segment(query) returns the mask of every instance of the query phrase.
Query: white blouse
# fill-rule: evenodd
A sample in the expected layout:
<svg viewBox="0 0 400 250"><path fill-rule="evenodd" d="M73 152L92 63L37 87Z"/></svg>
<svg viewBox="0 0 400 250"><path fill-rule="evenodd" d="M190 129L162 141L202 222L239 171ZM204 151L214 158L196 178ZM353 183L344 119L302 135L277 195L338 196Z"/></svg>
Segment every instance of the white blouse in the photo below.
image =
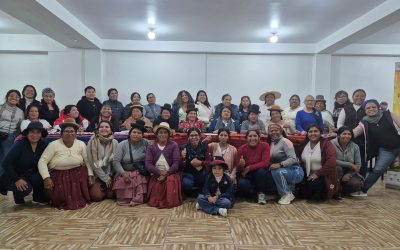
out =
<svg viewBox="0 0 400 250"><path fill-rule="evenodd" d="M301 157L302 161L306 163L305 165L306 167L306 172L307 176L316 172L321 169L322 165L321 153L320 146L320 142L317 143L313 149L311 149L310 144L310 142L308 142L303 151Z"/></svg>

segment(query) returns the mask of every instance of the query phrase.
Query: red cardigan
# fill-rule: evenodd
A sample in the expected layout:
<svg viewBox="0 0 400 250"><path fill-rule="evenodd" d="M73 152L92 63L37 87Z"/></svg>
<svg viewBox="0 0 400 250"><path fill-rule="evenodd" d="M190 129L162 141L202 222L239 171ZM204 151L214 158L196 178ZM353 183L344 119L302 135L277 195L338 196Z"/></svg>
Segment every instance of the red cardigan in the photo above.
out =
<svg viewBox="0 0 400 250"><path fill-rule="evenodd" d="M239 163L240 160L243 155L246 165L250 168L250 172L254 171L260 168L268 168L269 164L270 156L270 148L268 143L264 142L259 142L259 144L255 147L250 147L247 143L239 147L237 154L236 168L238 172L242 172L244 168L240 168Z"/></svg>

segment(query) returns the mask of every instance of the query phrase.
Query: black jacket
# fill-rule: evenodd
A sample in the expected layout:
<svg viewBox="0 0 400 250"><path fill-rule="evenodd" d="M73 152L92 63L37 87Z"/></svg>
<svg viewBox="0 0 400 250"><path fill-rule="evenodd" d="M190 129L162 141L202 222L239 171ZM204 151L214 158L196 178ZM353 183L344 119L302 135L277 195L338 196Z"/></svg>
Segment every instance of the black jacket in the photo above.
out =
<svg viewBox="0 0 400 250"><path fill-rule="evenodd" d="M88 132L94 132L95 130L98 126L100 122L99 116L95 116L90 122L90 124L86 130ZM119 125L120 127L119 120L113 119L113 116L111 119L111 123L113 127L112 130L114 132L120 132Z"/></svg>
<svg viewBox="0 0 400 250"><path fill-rule="evenodd" d="M206 197L217 195L216 194L218 186L221 193L219 197L229 199L233 204L234 200L234 197L233 184L230 178L227 174L224 173L220 182L218 184L213 174L211 173L207 175L205 183L202 192Z"/></svg>
<svg viewBox="0 0 400 250"><path fill-rule="evenodd" d="M78 101L77 105L76 105L79 111L80 115L81 115L89 121L90 121L96 116L100 115L100 112L102 105L98 99L96 97L93 102L90 101L84 96L83 95L80 101Z"/></svg>

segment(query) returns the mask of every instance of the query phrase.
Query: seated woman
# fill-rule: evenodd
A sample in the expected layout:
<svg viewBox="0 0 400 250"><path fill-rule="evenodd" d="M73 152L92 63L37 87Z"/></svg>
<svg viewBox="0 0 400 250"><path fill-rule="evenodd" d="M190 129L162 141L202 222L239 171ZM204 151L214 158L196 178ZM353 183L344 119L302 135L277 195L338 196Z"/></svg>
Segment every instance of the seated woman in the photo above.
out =
<svg viewBox="0 0 400 250"><path fill-rule="evenodd" d="M231 103L232 99L231 95L229 94L224 94L221 99L221 103L215 106L214 110L215 110L214 116L214 120L217 118L221 116L224 107L225 108L226 107L230 109L231 113L231 118L237 122L239 127L240 123L240 117L238 111L238 106L234 104Z"/></svg>
<svg viewBox="0 0 400 250"><path fill-rule="evenodd" d="M193 127L200 130L200 132L205 132L207 128L206 129L206 124L197 117L197 113L198 109L196 108L194 104L190 103L187 107L186 114L187 112L186 119L181 121L178 126L177 132L183 132L187 133L188 130Z"/></svg>
<svg viewBox="0 0 400 250"><path fill-rule="evenodd" d="M296 132L295 128L291 125L290 124L292 123L283 120L282 116L282 112L283 110L277 105L272 105L271 108L269 108L271 120L267 121L266 124L266 129L268 129L268 126L271 124L277 124L281 126L286 135L292 135L296 133Z"/></svg>
<svg viewBox="0 0 400 250"><path fill-rule="evenodd" d="M311 95L307 95L304 101L305 106L303 110L297 112L296 117L296 123L295 121L297 133L298 132L302 135L306 135L307 133L306 131L310 125L315 124L318 126L321 131L323 131L323 122L322 115L319 111L314 108L314 97Z"/></svg>
<svg viewBox="0 0 400 250"><path fill-rule="evenodd" d="M88 186L94 184L93 172L87 160L86 146L84 142L76 139L76 135L80 125L76 123L73 118L68 118L60 125L61 131L61 138L50 143L42 155L38 163L39 172L43 179L45 188L53 206L59 209L72 210L82 208L86 206L86 204L90 202L90 198Z"/></svg>
<svg viewBox="0 0 400 250"><path fill-rule="evenodd" d="M210 155L208 151L208 145L206 141L201 141L201 132L199 129L191 127L187 132L188 142L183 145L181 153L183 164L182 187L184 194L189 195L192 193L194 187L197 188L197 191L201 191L203 187L205 180L206 176L208 172L207 168L210 161Z"/></svg>
<svg viewBox="0 0 400 250"><path fill-rule="evenodd" d="M82 132L85 131L90 124L88 120L82 116L80 114L78 108L74 105L67 105L60 113L60 117L54 122L54 126L53 126L55 130L59 131L61 130L60 126L66 119L70 119L70 118L74 119L75 123L79 125L78 131Z"/></svg>
<svg viewBox="0 0 400 250"><path fill-rule="evenodd" d="M339 129L337 133L337 137L331 141L336 151L336 164L339 169L339 177L341 181L341 193L344 195L349 195L352 193L360 191L364 182L364 178L359 174L361 165L361 158L359 148L357 144L351 141L353 137L353 132L348 126L344 126Z"/></svg>
<svg viewBox="0 0 400 250"><path fill-rule="evenodd" d="M208 126L211 121L213 118L214 112L214 108L209 102L207 94L204 90L199 90L197 93L195 103L196 107L198 110L198 118L201 120Z"/></svg>
<svg viewBox="0 0 400 250"><path fill-rule="evenodd" d="M3 161L4 173L0 178L0 193L7 195L7 190L11 190L13 192L15 205L25 204L24 198L33 191L33 203L45 203L47 200L44 193L43 182L38 170L38 162L48 143L41 138L47 137L47 131L40 122L31 122L22 133L25 137L13 145Z"/></svg>
<svg viewBox="0 0 400 250"><path fill-rule="evenodd" d="M330 199L337 193L339 186L339 178L336 166L336 152L331 142L321 137L322 132L320 126L315 124L313 124L308 127L305 143L299 148L298 157L301 161L305 174L305 180L300 186L300 195L307 199L315 199L317 200Z"/></svg>
<svg viewBox="0 0 400 250"><path fill-rule="evenodd" d="M225 128L222 128L217 131L218 137L218 142L213 142L208 144L209 151L211 155L211 159L215 159L217 157L222 157L227 165L228 167L226 171L227 171L227 173L230 177L233 183L236 184L236 176L237 154L237 149L232 145L228 144L230 133L229 129Z"/></svg>
<svg viewBox="0 0 400 250"><path fill-rule="evenodd" d="M36 104L30 104L26 109L26 120L23 120L20 125L21 131L24 131L28 126L31 122L40 122L46 130L50 130L53 128L52 127L46 120L42 119L40 119L40 112L39 114L40 108L41 107Z"/></svg>
<svg viewBox="0 0 400 250"><path fill-rule="evenodd" d="M271 174L268 170L270 155L270 148L267 142L260 142L260 133L256 130L249 130L246 134L247 143L239 147L237 155L237 184L239 193L250 195L254 193L258 193L258 204L266 204L265 193L273 188L273 180Z"/></svg>
<svg viewBox="0 0 400 250"><path fill-rule="evenodd" d="M47 120L52 127L55 121L55 120L59 118L59 113L60 113L58 105L56 104L55 97L55 92L50 88L44 88L42 91L41 107L40 112L40 117L43 119Z"/></svg>
<svg viewBox="0 0 400 250"><path fill-rule="evenodd" d="M168 123L163 122L153 128L156 138L155 143L149 146L146 152L145 161L145 166L151 175L148 188L148 205L151 206L161 208L170 208L178 206L182 204L181 181L181 176L179 172L180 154L178 144L170 139L172 135L172 131L168 124Z"/></svg>
<svg viewBox="0 0 400 250"><path fill-rule="evenodd" d="M248 110L248 120L243 121L241 125L240 133L242 134L246 134L248 130L259 130L261 134L266 134L265 127L265 123L260 120L259 119L260 110L259 105L256 104L252 104Z"/></svg>
<svg viewBox="0 0 400 250"><path fill-rule="evenodd" d="M153 125L150 120L143 115L143 106L139 103L135 102L131 107L132 107L131 114L131 116L129 117L123 122L121 126L121 130L129 130L131 129L131 125L135 123L140 120L142 120L144 123L147 130L147 131L151 131Z"/></svg>
<svg viewBox="0 0 400 250"><path fill-rule="evenodd" d="M112 168L112 163L118 144L117 140L113 138L112 125L109 121L100 121L94 135L90 139L87 145L87 155L88 161L94 173L95 178L95 182L90 188L90 195L92 201L100 201L106 198L113 199L113 193L112 189L113 183L111 168Z"/></svg>
<svg viewBox="0 0 400 250"><path fill-rule="evenodd" d="M295 184L300 183L303 179L304 173L301 167L299 166L293 144L289 139L283 137L283 128L278 124L273 124L273 123L268 126L268 134L270 145L270 163L269 168L281 199L278 202L279 204L284 205L290 204L295 197L293 194L295 188Z"/></svg>
<svg viewBox="0 0 400 250"><path fill-rule="evenodd" d="M184 90L181 90L177 95L177 96L172 105L172 119L178 124L182 121L186 119L187 110L188 104L190 104L194 103L194 101L191 95L188 91Z"/></svg>
<svg viewBox="0 0 400 250"><path fill-rule="evenodd" d="M244 121L248 120L249 111L251 106L251 101L249 96L243 96L242 95L241 100L238 110L239 117L240 117L239 122L240 126Z"/></svg>
<svg viewBox="0 0 400 250"><path fill-rule="evenodd" d="M110 105L108 104L103 104L101 110L100 109L100 114L99 116L95 116L91 121L90 125L89 126L86 130L88 132L92 132L96 130L99 126L99 123L102 121L109 121L112 126L112 131L114 132L118 132L119 130L119 120L114 118L112 114L112 109Z"/></svg>
<svg viewBox="0 0 400 250"><path fill-rule="evenodd" d="M282 117L285 123L289 124L290 126L295 127L295 123L297 112L303 109L300 105L300 98L298 95L294 94L289 99L289 107L284 108L282 112Z"/></svg>
<svg viewBox="0 0 400 250"><path fill-rule="evenodd" d="M141 95L137 92L133 92L130 97L131 102L126 105L123 110L122 121L126 120L127 119L131 116L132 106L135 105L141 105ZM145 110L143 110L143 115L145 115Z"/></svg>
<svg viewBox="0 0 400 250"><path fill-rule="evenodd" d="M116 175L115 183L113 189L115 190L117 198L117 204L120 205L133 206L142 204L146 201L148 178L148 172L145 171L144 160L148 145L148 141L142 137L146 129L143 121L140 120L133 124L128 135L128 139L119 143L113 162L113 168Z"/></svg>
<svg viewBox="0 0 400 250"><path fill-rule="evenodd" d="M231 109L228 107L223 107L222 110L221 115L212 121L208 129L209 134L210 133L217 133L217 131L221 128L228 128L231 132L232 133L236 133L239 131L240 127L238 122L231 118L232 113Z"/></svg>
<svg viewBox="0 0 400 250"><path fill-rule="evenodd" d="M158 118L155 119L153 123L153 126L159 125L161 122L165 122L169 124L171 129L175 131L178 127L178 123L172 117L172 109L170 104L166 103L161 108L161 112Z"/></svg>
<svg viewBox="0 0 400 250"><path fill-rule="evenodd" d="M334 122L332 118L332 114L330 111L326 110L326 100L325 100L323 95L317 95L316 98L314 108L320 112L321 112L323 123L323 134L329 134L329 133L334 131L335 127L334 126Z"/></svg>

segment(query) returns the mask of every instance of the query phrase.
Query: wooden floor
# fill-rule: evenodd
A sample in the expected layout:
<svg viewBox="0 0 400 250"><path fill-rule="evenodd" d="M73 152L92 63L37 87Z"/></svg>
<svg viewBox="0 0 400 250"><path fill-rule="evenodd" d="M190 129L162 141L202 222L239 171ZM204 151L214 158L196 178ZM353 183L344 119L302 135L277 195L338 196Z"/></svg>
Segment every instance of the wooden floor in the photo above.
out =
<svg viewBox="0 0 400 250"><path fill-rule="evenodd" d="M142 205L134 208L117 206L112 200L91 204L86 208L75 211L59 211L49 207L41 207L30 204L15 207L10 197L0 197L0 249L202 249L400 249L400 190L385 189L380 180L371 191L366 199L346 199L329 203L311 203L301 200L285 207L272 202L264 206L249 202L239 202L230 210L227 218L207 215L194 209L194 200L188 200L182 206L172 209L157 209Z"/></svg>

